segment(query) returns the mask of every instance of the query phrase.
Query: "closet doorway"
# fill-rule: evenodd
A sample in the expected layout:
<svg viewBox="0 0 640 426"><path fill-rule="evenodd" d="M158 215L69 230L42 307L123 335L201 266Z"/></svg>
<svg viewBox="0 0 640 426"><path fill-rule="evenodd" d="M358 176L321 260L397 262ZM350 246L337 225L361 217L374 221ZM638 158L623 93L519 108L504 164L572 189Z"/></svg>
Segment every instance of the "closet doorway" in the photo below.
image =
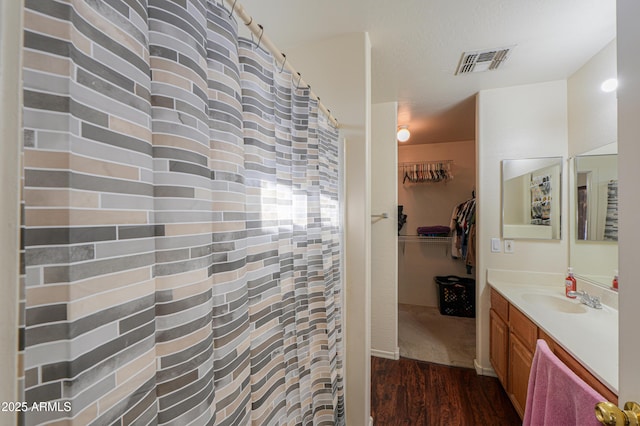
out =
<svg viewBox="0 0 640 426"><path fill-rule="evenodd" d="M475 154L475 140L429 144L411 144L398 146L398 323L398 344L401 357L459 367L474 368L476 340L475 313L475 179L476 175ZM406 214L406 221L402 223L402 216Z"/></svg>

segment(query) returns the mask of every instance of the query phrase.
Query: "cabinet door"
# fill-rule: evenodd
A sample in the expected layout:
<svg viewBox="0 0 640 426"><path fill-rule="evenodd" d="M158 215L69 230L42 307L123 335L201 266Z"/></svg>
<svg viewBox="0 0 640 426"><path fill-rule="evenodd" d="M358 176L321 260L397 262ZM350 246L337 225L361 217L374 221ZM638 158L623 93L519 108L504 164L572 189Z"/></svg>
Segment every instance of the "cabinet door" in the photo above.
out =
<svg viewBox="0 0 640 426"><path fill-rule="evenodd" d="M528 383L533 357L533 355L514 333L510 333L509 340L509 361L508 384L507 391L519 415L523 418L527 394Z"/></svg>
<svg viewBox="0 0 640 426"><path fill-rule="evenodd" d="M507 325L495 311L491 308L490 313L490 361L500 381L506 390L507 384L508 358L509 349L508 348L508 342L509 334Z"/></svg>

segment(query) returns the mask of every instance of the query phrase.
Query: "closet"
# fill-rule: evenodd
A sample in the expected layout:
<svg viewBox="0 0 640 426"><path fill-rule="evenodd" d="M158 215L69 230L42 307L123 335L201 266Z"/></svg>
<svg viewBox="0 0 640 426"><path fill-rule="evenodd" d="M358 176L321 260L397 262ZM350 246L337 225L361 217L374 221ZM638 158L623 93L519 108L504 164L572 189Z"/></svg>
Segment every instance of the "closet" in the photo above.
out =
<svg viewBox="0 0 640 426"><path fill-rule="evenodd" d="M475 198L475 140L432 144L399 145L398 150L398 195L399 215L406 214L406 220L400 229L398 235L398 329L400 356L442 364L472 368L475 355Z"/></svg>

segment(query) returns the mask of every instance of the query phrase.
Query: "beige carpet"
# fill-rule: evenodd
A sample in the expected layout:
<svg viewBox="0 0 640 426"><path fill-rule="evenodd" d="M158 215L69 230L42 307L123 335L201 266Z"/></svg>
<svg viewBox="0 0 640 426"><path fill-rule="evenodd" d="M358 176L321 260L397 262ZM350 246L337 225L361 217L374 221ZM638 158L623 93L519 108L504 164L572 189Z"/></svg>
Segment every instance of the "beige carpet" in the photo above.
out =
<svg viewBox="0 0 640 426"><path fill-rule="evenodd" d="M400 356L403 357L445 365L474 368L475 348L475 318L469 318L441 315L438 308L427 307L403 304L398 305L399 320L398 324Z"/></svg>

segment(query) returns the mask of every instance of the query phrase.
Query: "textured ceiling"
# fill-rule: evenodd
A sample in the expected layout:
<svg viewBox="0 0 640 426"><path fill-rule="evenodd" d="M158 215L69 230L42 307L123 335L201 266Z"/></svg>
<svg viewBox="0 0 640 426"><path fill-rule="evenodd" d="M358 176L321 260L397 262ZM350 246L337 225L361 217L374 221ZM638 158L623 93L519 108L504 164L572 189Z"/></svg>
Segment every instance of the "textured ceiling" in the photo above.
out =
<svg viewBox="0 0 640 426"><path fill-rule="evenodd" d="M264 27L271 40L283 50L346 33L368 31L372 46L372 99L374 103L399 101L398 124L408 124L412 133L410 143L432 143L475 139L475 94L480 90L547 81L567 78L615 37L615 0L402 0L394 2L378 0L240 0L249 14ZM457 76L454 74L462 53L468 51L502 47L516 45L509 58L498 70Z"/></svg>

